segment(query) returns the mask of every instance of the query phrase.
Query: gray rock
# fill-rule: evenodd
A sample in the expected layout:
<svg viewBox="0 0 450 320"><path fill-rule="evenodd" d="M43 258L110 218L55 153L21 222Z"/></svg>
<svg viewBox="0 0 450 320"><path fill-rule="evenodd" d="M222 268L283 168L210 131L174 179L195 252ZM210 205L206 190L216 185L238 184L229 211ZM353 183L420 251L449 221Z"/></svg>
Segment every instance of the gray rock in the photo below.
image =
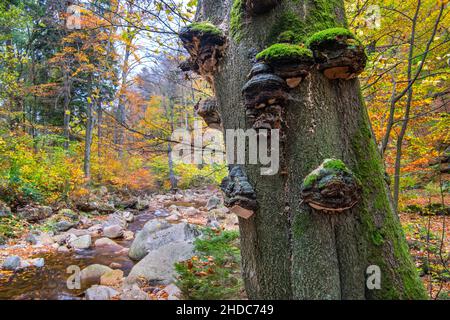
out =
<svg viewBox="0 0 450 320"><path fill-rule="evenodd" d="M163 209L159 209L155 211L154 214L157 217L166 217L170 216L170 214L167 210Z"/></svg>
<svg viewBox="0 0 450 320"><path fill-rule="evenodd" d="M155 250L166 244L177 241L192 242L196 237L200 235L199 231L195 227L185 223L183 223L172 225L165 221L159 220L153 220L148 222L140 232L136 236L131 246L129 253L130 258L134 260L139 260L146 256L148 252Z"/></svg>
<svg viewBox="0 0 450 320"><path fill-rule="evenodd" d="M36 222L45 219L49 217L53 214L53 211L51 207L43 206L33 207L28 205L28 206L21 208L17 210L17 213L19 217L28 221L29 222Z"/></svg>
<svg viewBox="0 0 450 320"><path fill-rule="evenodd" d="M25 239L26 242L31 244L34 245L38 244L38 235L35 234L31 232L29 233L28 234Z"/></svg>
<svg viewBox="0 0 450 320"><path fill-rule="evenodd" d="M126 222L130 223L133 222L135 217L134 217L133 213L126 211L122 213L122 216Z"/></svg>
<svg viewBox="0 0 450 320"><path fill-rule="evenodd" d="M152 285L162 285L169 284L175 281L176 273L174 269L174 265L175 263L189 259L194 255L194 245L187 242L174 242L165 245L156 250L151 251L147 256L134 266L126 280L128 284L136 283L141 278L146 279Z"/></svg>
<svg viewBox="0 0 450 320"><path fill-rule="evenodd" d="M112 239L122 238L124 230L123 229L120 225L112 225L110 226L106 226L103 230L103 236Z"/></svg>
<svg viewBox="0 0 450 320"><path fill-rule="evenodd" d="M95 247L106 247L111 249L115 251L118 251L123 249L125 248L121 246L112 240L108 238L101 238L95 241Z"/></svg>
<svg viewBox="0 0 450 320"><path fill-rule="evenodd" d="M168 295L168 300L180 300L182 293L180 289L174 284L170 284L170 285L166 287L161 291L165 291Z"/></svg>
<svg viewBox="0 0 450 320"><path fill-rule="evenodd" d="M207 206L207 210L209 211L218 208L219 204L220 206L222 202L221 199L216 196L212 196L208 201Z"/></svg>
<svg viewBox="0 0 450 320"><path fill-rule="evenodd" d="M126 228L128 224L122 215L123 214L117 213L116 213L109 215L109 216L106 222L103 223L103 228L110 226L118 225L124 229Z"/></svg>
<svg viewBox="0 0 450 320"><path fill-rule="evenodd" d="M34 267L39 268L43 268L45 266L45 262L44 258L37 258L30 261L30 262Z"/></svg>
<svg viewBox="0 0 450 320"><path fill-rule="evenodd" d="M59 246L57 250L59 253L70 253L70 249L68 248L66 247L68 246Z"/></svg>
<svg viewBox="0 0 450 320"><path fill-rule="evenodd" d="M125 288L121 296L120 295L120 299L125 301L150 300L150 298L148 294L141 289L136 285L134 285L129 288Z"/></svg>
<svg viewBox="0 0 450 320"><path fill-rule="evenodd" d="M94 264L87 267L82 270L80 274L80 278L82 283L85 284L98 284L100 281L101 276L108 272L112 271L112 269L107 266L102 265L98 264Z"/></svg>
<svg viewBox="0 0 450 320"><path fill-rule="evenodd" d="M90 248L92 244L92 240L90 235L85 235L69 242L69 244L72 248L77 249L81 249L81 250Z"/></svg>
<svg viewBox="0 0 450 320"><path fill-rule="evenodd" d="M64 232L74 227L75 227L76 224L75 223L64 220L60 220L62 221L58 221L55 225L55 229L59 232Z"/></svg>
<svg viewBox="0 0 450 320"><path fill-rule="evenodd" d="M112 288L105 286L94 285L85 292L85 299L88 300L101 300L99 301L106 300L110 300L115 296L119 295L119 292L115 290Z"/></svg>
<svg viewBox="0 0 450 320"><path fill-rule="evenodd" d="M6 258L6 259L3 263L2 267L3 269L13 271L18 269L19 267L20 269L22 259L18 256L10 256Z"/></svg>

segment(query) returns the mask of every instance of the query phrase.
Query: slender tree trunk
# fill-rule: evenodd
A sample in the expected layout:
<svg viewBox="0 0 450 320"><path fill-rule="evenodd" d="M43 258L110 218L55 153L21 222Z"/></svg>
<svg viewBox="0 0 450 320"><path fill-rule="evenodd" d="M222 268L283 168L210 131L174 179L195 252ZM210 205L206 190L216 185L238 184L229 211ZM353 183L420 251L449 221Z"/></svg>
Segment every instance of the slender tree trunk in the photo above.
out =
<svg viewBox="0 0 450 320"><path fill-rule="evenodd" d="M71 96L70 98L71 92L71 87L69 78L68 71L65 71L63 88L64 92L64 124L64 138L65 136L64 145L64 149L68 151L70 139L70 121L71 115L70 104Z"/></svg>
<svg viewBox="0 0 450 320"><path fill-rule="evenodd" d="M103 116L102 101L99 101L97 107L97 118L98 122L97 127L97 141L98 139L97 146L97 150L98 158L100 159L102 155L102 150L101 152L103 145L102 146L103 140L103 135L102 128L103 120Z"/></svg>
<svg viewBox="0 0 450 320"><path fill-rule="evenodd" d="M290 92L290 98L286 106L284 133L286 141L282 150L287 175L261 176L259 166L245 166L251 184L256 191L258 206L254 216L248 220L240 219L243 274L248 295L252 299L403 299L426 298L424 289L418 277L398 218L393 209L384 178L384 171L361 94L358 80L329 80L315 69L298 87ZM305 36L334 25L346 26L342 0L316 1L283 1L268 13L243 18L239 31L240 41L230 35L226 54L219 64L213 83L223 123L225 129L246 129L246 114L241 91L254 62L255 55L275 42L281 26L293 15L304 28ZM312 209L300 200L302 180L329 157L343 160L362 182L363 198L356 206L339 214L328 214ZM229 25L232 0L200 0L197 21L210 21L217 26ZM374 264L381 269L381 290L369 290L366 285L367 269Z"/></svg>
<svg viewBox="0 0 450 320"><path fill-rule="evenodd" d="M86 128L85 141L84 164L84 168L85 178L90 181L91 175L91 154L93 135L94 126L93 111L94 108L93 103L88 103L86 112L87 118Z"/></svg>

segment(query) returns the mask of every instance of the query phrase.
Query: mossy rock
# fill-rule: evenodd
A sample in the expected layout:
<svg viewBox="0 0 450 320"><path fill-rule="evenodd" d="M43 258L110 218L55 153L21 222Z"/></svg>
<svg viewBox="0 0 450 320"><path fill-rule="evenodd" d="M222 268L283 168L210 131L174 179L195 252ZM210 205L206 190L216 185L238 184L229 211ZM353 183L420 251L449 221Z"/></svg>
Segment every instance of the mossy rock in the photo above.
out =
<svg viewBox="0 0 450 320"><path fill-rule="evenodd" d="M312 51L299 45L297 45L286 43L277 43L262 51L256 56L257 60L263 60L269 62L274 62L286 60L294 61L313 60L313 55Z"/></svg>

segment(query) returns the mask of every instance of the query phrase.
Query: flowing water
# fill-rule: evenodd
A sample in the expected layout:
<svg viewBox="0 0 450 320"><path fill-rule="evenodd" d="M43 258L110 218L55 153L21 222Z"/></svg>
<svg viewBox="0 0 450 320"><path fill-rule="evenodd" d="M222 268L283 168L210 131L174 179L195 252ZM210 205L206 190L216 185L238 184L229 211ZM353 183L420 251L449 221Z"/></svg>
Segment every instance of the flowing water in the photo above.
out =
<svg viewBox="0 0 450 320"><path fill-rule="evenodd" d="M80 299L84 291L80 290L69 290L67 286L67 279L72 274L66 273L68 267L74 265L82 269L87 266L93 264L100 264L108 266L112 263L120 264L126 277L134 266L134 262L125 254L121 256L105 248L92 248L87 250L83 250L66 254L54 252L37 256L45 259L45 266L40 269L32 268L20 271L11 276L0 275L0 299L30 300L31 299L54 300L71 300ZM137 215L135 221L129 224L128 229L134 232L139 231L146 222L154 218L153 214L145 212ZM127 248L131 246L131 241L115 241L120 245Z"/></svg>

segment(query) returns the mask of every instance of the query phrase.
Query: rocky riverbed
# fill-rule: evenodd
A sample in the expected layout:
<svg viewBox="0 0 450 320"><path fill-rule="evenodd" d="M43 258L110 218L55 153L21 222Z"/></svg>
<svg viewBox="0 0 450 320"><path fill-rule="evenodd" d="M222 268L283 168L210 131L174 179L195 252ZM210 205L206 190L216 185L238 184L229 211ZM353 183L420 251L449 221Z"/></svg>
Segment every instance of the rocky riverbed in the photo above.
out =
<svg viewBox="0 0 450 320"><path fill-rule="evenodd" d="M197 237L201 237L201 229L205 226L216 228L237 229L237 218L224 207L221 195L216 189L206 189L179 191L175 193L147 195L116 203L89 199L76 205L74 209L27 206L14 213L27 221L34 227L19 239L0 246L0 299L38 299L135 300L181 299L181 293L175 285L176 274L174 270L174 263L188 259L195 255L193 242ZM104 194L102 199L109 197Z"/></svg>

